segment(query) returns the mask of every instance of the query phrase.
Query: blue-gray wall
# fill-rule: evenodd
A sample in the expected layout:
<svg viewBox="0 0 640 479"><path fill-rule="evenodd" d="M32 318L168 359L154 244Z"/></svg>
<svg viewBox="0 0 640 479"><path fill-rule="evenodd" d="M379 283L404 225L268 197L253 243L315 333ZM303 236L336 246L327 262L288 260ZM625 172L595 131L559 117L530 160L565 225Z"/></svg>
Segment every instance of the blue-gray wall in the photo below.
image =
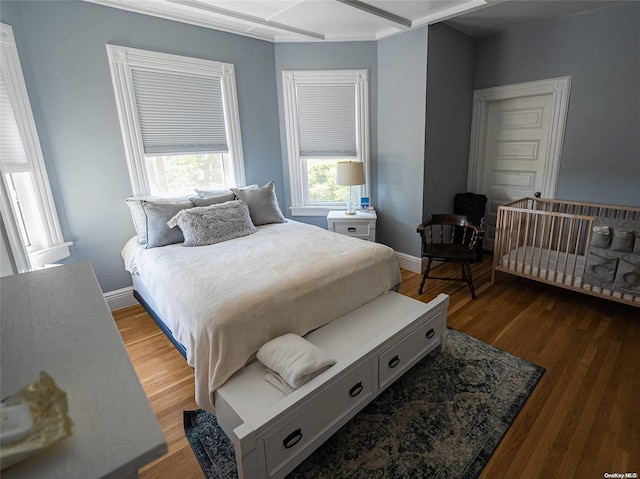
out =
<svg viewBox="0 0 640 479"><path fill-rule="evenodd" d="M474 73L469 71L470 40L441 26L417 29L376 42L312 44L275 44L77 1L2 1L0 19L14 28L24 74L65 238L75 242L69 261L90 260L105 292L131 285L120 256L120 249L135 231L123 200L131 191L106 52L107 43L228 62L235 64L247 181L262 184L274 179L283 213L290 207L288 172L282 115L279 109L282 69L366 68L370 71L372 198L379 214L378 239L404 254L420 257L419 241L415 229L425 214L451 205L455 193L464 190L469 132L470 90L565 75L573 77L568 119L557 197L640 206L640 54L640 3L610 7L588 14L571 17L478 40ZM325 218L295 218L326 227Z"/></svg>
<svg viewBox="0 0 640 479"><path fill-rule="evenodd" d="M78 1L30 1L12 2L3 0L0 12L2 22L12 25L57 208L60 215L64 237L74 242L68 262L90 260L104 292L129 286L131 281L120 256L121 248L135 232L124 198L132 194L122 141L105 45L112 44L233 63L235 67L247 182L262 184L275 179L281 207L284 194L274 67L274 45L266 42Z"/></svg>
<svg viewBox="0 0 640 479"><path fill-rule="evenodd" d="M571 200L640 206L640 1L627 4L612 6L589 13L555 20L533 27L517 29L479 40L477 44L477 64L475 76L475 88L483 88L562 76L572 76L568 115L556 197Z"/></svg>
<svg viewBox="0 0 640 479"><path fill-rule="evenodd" d="M473 95L473 82L475 62L475 39L462 34L444 25L440 24L428 28L426 134L423 206L423 218L430 214L439 213L453 213L455 193L466 192Z"/></svg>
<svg viewBox="0 0 640 479"><path fill-rule="evenodd" d="M420 246L416 228L422 221L425 132L425 117L427 81L427 27L422 27L378 42L378 159L377 164L378 193L376 206L378 214L377 239L398 251L420 257Z"/></svg>
<svg viewBox="0 0 640 479"><path fill-rule="evenodd" d="M285 192L286 216L291 217L289 208L291 203L285 121L283 107L282 70L365 69L369 72L370 135L371 179L372 183L370 196L372 204L376 205L377 193L376 181L377 175L376 161L377 155L377 125L376 116L378 100L378 83L377 46L376 42L342 42L340 43L284 43L275 45L275 74L277 83L278 99L278 104L280 108L280 131L282 158L282 168L284 172L285 183ZM297 216L292 219L327 228L327 222L325 217L303 217Z"/></svg>

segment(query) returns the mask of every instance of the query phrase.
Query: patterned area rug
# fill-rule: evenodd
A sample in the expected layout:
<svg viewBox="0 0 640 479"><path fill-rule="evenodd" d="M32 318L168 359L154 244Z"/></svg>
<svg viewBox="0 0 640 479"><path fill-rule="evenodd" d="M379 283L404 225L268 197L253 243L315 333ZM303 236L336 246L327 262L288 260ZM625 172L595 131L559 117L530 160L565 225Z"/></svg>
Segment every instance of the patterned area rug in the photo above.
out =
<svg viewBox="0 0 640 479"><path fill-rule="evenodd" d="M435 350L407 372L295 469L287 478L346 478L359 479L384 478L405 479L423 478L476 479L544 373L544 369L460 332L450 329L448 346L443 354ZM215 417L204 411L184 411L185 433L207 479L232 479L237 477L233 445L218 425Z"/></svg>

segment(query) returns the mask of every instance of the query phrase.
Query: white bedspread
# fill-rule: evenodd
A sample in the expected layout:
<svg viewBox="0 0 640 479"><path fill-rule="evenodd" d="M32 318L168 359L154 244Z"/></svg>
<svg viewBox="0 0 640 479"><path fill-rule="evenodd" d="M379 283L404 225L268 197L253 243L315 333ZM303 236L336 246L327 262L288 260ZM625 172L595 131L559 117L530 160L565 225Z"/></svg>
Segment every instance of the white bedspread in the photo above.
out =
<svg viewBox="0 0 640 479"><path fill-rule="evenodd" d="M267 341L290 332L301 336L357 308L394 288L402 281L394 251L390 247L337 234L315 226L289 221L285 223L260 226L255 234L213 245L197 247L184 247L180 244L148 249L138 246L133 237L122 250L125 267L130 273L139 275L156 304L158 313L171 329L175 338L186 347L188 364L195 368L196 400L199 407L214 413L213 393Z"/></svg>

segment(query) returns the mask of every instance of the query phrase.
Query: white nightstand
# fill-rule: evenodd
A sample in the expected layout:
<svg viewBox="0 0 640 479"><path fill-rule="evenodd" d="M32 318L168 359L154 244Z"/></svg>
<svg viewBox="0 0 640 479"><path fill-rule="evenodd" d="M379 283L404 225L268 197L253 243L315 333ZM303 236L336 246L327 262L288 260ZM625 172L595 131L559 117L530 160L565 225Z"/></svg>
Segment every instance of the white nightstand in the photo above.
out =
<svg viewBox="0 0 640 479"><path fill-rule="evenodd" d="M375 236L377 216L375 211L362 211L356 210L356 215L346 215L344 211L331 211L327 216L328 230L338 233L370 241L375 241Z"/></svg>

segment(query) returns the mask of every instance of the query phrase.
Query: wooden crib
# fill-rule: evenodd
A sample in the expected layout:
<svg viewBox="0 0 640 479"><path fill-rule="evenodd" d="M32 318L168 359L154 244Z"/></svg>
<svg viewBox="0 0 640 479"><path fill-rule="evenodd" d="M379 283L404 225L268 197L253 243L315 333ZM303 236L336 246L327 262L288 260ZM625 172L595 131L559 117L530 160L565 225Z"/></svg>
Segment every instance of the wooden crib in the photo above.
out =
<svg viewBox="0 0 640 479"><path fill-rule="evenodd" d="M497 271L513 274L577 291L640 307L640 208L537 198L524 198L498 207L494 248L492 282Z"/></svg>

